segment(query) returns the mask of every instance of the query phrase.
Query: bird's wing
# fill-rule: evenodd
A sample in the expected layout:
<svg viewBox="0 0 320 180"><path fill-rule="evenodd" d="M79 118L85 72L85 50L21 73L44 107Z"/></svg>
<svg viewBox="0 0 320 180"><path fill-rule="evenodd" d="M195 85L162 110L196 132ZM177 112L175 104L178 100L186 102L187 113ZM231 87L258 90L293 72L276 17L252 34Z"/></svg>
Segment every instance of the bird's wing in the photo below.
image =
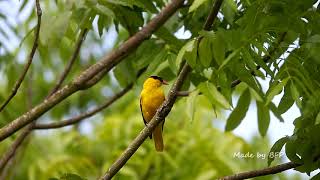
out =
<svg viewBox="0 0 320 180"><path fill-rule="evenodd" d="M145 125L147 125L147 123L144 117L142 107L142 98L140 98L140 108L143 120Z"/></svg>
<svg viewBox="0 0 320 180"><path fill-rule="evenodd" d="M140 108L143 120L143 121L146 127L147 123L144 117L142 107L142 97L140 97ZM150 137L151 140L152 138L152 134L148 137Z"/></svg>

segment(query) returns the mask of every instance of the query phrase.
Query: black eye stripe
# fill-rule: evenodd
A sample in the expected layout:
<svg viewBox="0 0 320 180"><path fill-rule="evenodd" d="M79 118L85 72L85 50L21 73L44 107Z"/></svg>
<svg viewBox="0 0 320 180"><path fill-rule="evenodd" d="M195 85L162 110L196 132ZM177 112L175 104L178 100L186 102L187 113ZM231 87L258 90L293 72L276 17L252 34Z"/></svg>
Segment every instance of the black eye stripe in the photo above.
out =
<svg viewBox="0 0 320 180"><path fill-rule="evenodd" d="M161 77L157 76L150 76L151 78L156 79L162 82L163 82L163 79Z"/></svg>

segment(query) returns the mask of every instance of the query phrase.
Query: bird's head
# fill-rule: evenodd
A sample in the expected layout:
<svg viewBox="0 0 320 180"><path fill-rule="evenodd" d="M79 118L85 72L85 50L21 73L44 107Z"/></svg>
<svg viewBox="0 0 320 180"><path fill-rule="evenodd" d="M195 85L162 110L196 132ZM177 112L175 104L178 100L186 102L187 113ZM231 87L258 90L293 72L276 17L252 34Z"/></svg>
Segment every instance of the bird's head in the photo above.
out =
<svg viewBox="0 0 320 180"><path fill-rule="evenodd" d="M161 77L157 76L150 76L144 83L143 87L146 88L150 87L151 88L155 88L159 87L163 85L168 85L167 81L163 80Z"/></svg>

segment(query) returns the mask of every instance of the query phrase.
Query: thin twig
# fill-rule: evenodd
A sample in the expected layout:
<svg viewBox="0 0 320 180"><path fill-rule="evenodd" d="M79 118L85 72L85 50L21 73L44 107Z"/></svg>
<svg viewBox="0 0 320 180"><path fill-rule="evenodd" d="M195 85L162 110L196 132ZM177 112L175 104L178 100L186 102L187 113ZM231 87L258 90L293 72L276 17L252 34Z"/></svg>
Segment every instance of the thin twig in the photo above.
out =
<svg viewBox="0 0 320 180"><path fill-rule="evenodd" d="M22 132L15 140L6 152L5 152L0 160L0 180L5 179L7 173L9 169L9 162L12 161L18 149L23 142L28 136L33 128L34 123L28 125ZM32 69L31 72L29 74L30 77L28 78L27 91L26 90L27 96L27 104L26 104L28 109L31 109L32 107Z"/></svg>
<svg viewBox="0 0 320 180"><path fill-rule="evenodd" d="M0 173L0 180L6 180L9 173L10 167L14 164L13 159L10 159L7 164L2 171L2 173Z"/></svg>
<svg viewBox="0 0 320 180"><path fill-rule="evenodd" d="M73 117L69 119L61 121L49 123L47 124L36 124L34 128L34 129L38 129L42 130L59 128L71 125L78 123L83 120L94 115L99 112L106 108L112 104L117 100L127 93L130 89L132 89L133 84L128 85L128 86L118 93L114 95L106 101L101 105L87 112L81 114L75 117Z"/></svg>
<svg viewBox="0 0 320 180"><path fill-rule="evenodd" d="M11 100L16 94L24 79L32 63L34 55L38 46L41 22L42 11L38 0L36 0L36 10L38 19L35 33L35 37L34 41L33 46L27 60L27 64L24 67L23 73L21 75L15 84L9 96L1 106L0 108L0 112L6 107Z"/></svg>
<svg viewBox="0 0 320 180"><path fill-rule="evenodd" d="M8 151L5 153L0 161L0 169L2 169L2 165L4 168L9 161L9 160L13 158L17 150L22 143L35 127L36 126L35 121L34 122L27 126L25 129L18 137L13 143ZM68 64L64 70L57 83L53 89L51 91L47 97L48 97L52 94L57 91L69 73L74 62L79 53L81 45L84 39L88 29L84 29L80 34L76 44L75 49L70 59ZM30 110L32 106L32 90L31 84L32 80L28 83L27 96L27 104L29 108ZM32 74L30 74L30 79L32 78ZM38 1L35 5L39 5Z"/></svg>
<svg viewBox="0 0 320 180"><path fill-rule="evenodd" d="M4 169L1 166L5 167L8 162L15 156L15 154L19 147L26 138L31 133L32 129L34 129L36 121L35 121L28 125L24 130L13 143L8 151L5 153L0 161L0 169ZM64 70L57 83L47 97L48 97L58 90L70 71L73 64L80 51L81 45L84 39L88 29L84 29L80 34L75 46L75 49L70 59L68 64ZM29 109L31 109L32 105L32 90L31 84L32 80L30 80L28 89L27 102ZM41 10L39 1L37 0L36 2L37 10L37 14L39 15L38 11ZM32 78L32 74L30 74L30 79ZM39 31L38 33L38 38L39 36ZM40 15L41 17L41 12ZM39 23L42 21L38 22Z"/></svg>
<svg viewBox="0 0 320 180"><path fill-rule="evenodd" d="M73 117L69 119L57 122L50 123L46 124L36 124L34 128L35 129L43 130L44 129L52 129L59 128L71 125L78 123L87 118L92 116L108 107L123 96L132 89L133 85L133 83L131 83L125 88L121 91L117 93L108 99L101 105L95 108L94 109L81 114L75 117ZM138 79L147 68L147 66L138 71L136 77Z"/></svg>
<svg viewBox="0 0 320 180"><path fill-rule="evenodd" d="M77 40L75 45L74 52L73 52L71 57L68 61L68 63L56 84L47 97L47 98L51 96L53 94L59 89L66 78L72 67L75 61L79 54L82 44L85 39L86 35L88 31L88 29L83 29L80 34Z"/></svg>
<svg viewBox="0 0 320 180"><path fill-rule="evenodd" d="M23 74L15 85L13 92L9 97L5 103L1 106L0 111L4 109L4 108L14 96L17 92L29 69L31 64L38 45L40 31L41 21L42 11L40 5L39 0L36 0L35 4L36 8L37 16L38 20L36 28L34 44L28 58L28 62L25 67ZM5 174L7 173L3 172L4 169L8 170L8 167L7 169L5 168L8 163L15 155L19 147L26 138L30 133L35 123L31 123L30 125L26 127L22 133L18 136L8 150L5 152L0 160L0 170L1 178L5 178ZM30 75L27 92L27 105L28 109L31 109L32 105L32 72Z"/></svg>
<svg viewBox="0 0 320 180"><path fill-rule="evenodd" d="M94 65L90 67L75 80L74 83L76 85L81 89L85 89L95 84L102 79L107 72L108 72L116 65L125 57L131 52L135 49L145 40L150 38L153 32L154 32L170 17L176 12L176 10L183 6L184 0L172 0L172 2L167 5L163 10L148 23L148 25L143 28L133 36L130 37L126 42L126 43L121 46L116 50L110 53L106 56L100 61Z"/></svg>
<svg viewBox="0 0 320 180"><path fill-rule="evenodd" d="M239 180L251 178L262 176L279 173L296 167L301 166L301 164L298 164L293 162L290 162L282 164L272 167L270 167L258 170L249 171L240 173L233 175L222 177L217 180Z"/></svg>
<svg viewBox="0 0 320 180"><path fill-rule="evenodd" d="M91 66L86 70L81 73L74 81L66 85L59 90L47 99L42 102L29 111L12 121L4 127L0 129L0 141L5 139L23 127L32 122L59 103L74 93L82 89L86 85L87 81L99 73L103 71L105 73L109 71L119 63L128 55L140 45L146 39L150 38L151 34L164 24L166 20L170 18L183 4L183 0L174 0L169 4L157 15L144 27L137 33L125 42L117 49L115 49L110 53L95 64Z"/></svg>
<svg viewBox="0 0 320 180"><path fill-rule="evenodd" d="M208 17L207 18L205 23L203 27L203 29L207 31L211 30L211 28L215 20L220 9L221 5L223 1L224 0L216 0L213 4Z"/></svg>
<svg viewBox="0 0 320 180"><path fill-rule="evenodd" d="M176 81L170 90L167 98L161 106L157 111L155 115L152 119L139 134L130 144L126 149L120 156L111 166L108 170L100 179L107 180L111 179L126 163L152 132L158 124L160 124L170 112L174 104L177 97L177 93L182 86L184 81L191 70L191 68L186 62L178 76ZM219 10L223 0L217 0L212 8L204 26L204 30L210 30L211 26L210 23L213 23Z"/></svg>
<svg viewBox="0 0 320 180"><path fill-rule="evenodd" d="M185 97L186 96L190 96L188 95L192 92L188 91L178 91L177 94L177 96Z"/></svg>
<svg viewBox="0 0 320 180"><path fill-rule="evenodd" d="M0 160L0 175L2 171L11 158L14 156L18 148L26 137L30 134L30 130L31 131L33 127L31 125L33 124L30 124L30 125L26 127L13 143L10 147L5 153Z"/></svg>

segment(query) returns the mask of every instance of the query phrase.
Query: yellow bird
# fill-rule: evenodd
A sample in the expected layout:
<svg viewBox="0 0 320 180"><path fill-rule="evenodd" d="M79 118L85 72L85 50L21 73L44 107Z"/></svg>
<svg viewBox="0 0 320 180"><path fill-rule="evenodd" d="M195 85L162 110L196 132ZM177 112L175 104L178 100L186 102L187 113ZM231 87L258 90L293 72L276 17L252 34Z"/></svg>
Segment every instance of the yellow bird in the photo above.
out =
<svg viewBox="0 0 320 180"><path fill-rule="evenodd" d="M143 119L145 125L150 121L151 121L153 117L156 113L157 109L161 106L165 99L165 96L163 90L161 86L163 85L167 85L168 83L160 77L156 76L150 76L144 83L140 98L140 107ZM163 125L164 125L164 121L156 127L153 132L151 136L150 134L150 138L151 140L153 135L155 145L155 149L160 152L163 151L164 147L162 135Z"/></svg>

